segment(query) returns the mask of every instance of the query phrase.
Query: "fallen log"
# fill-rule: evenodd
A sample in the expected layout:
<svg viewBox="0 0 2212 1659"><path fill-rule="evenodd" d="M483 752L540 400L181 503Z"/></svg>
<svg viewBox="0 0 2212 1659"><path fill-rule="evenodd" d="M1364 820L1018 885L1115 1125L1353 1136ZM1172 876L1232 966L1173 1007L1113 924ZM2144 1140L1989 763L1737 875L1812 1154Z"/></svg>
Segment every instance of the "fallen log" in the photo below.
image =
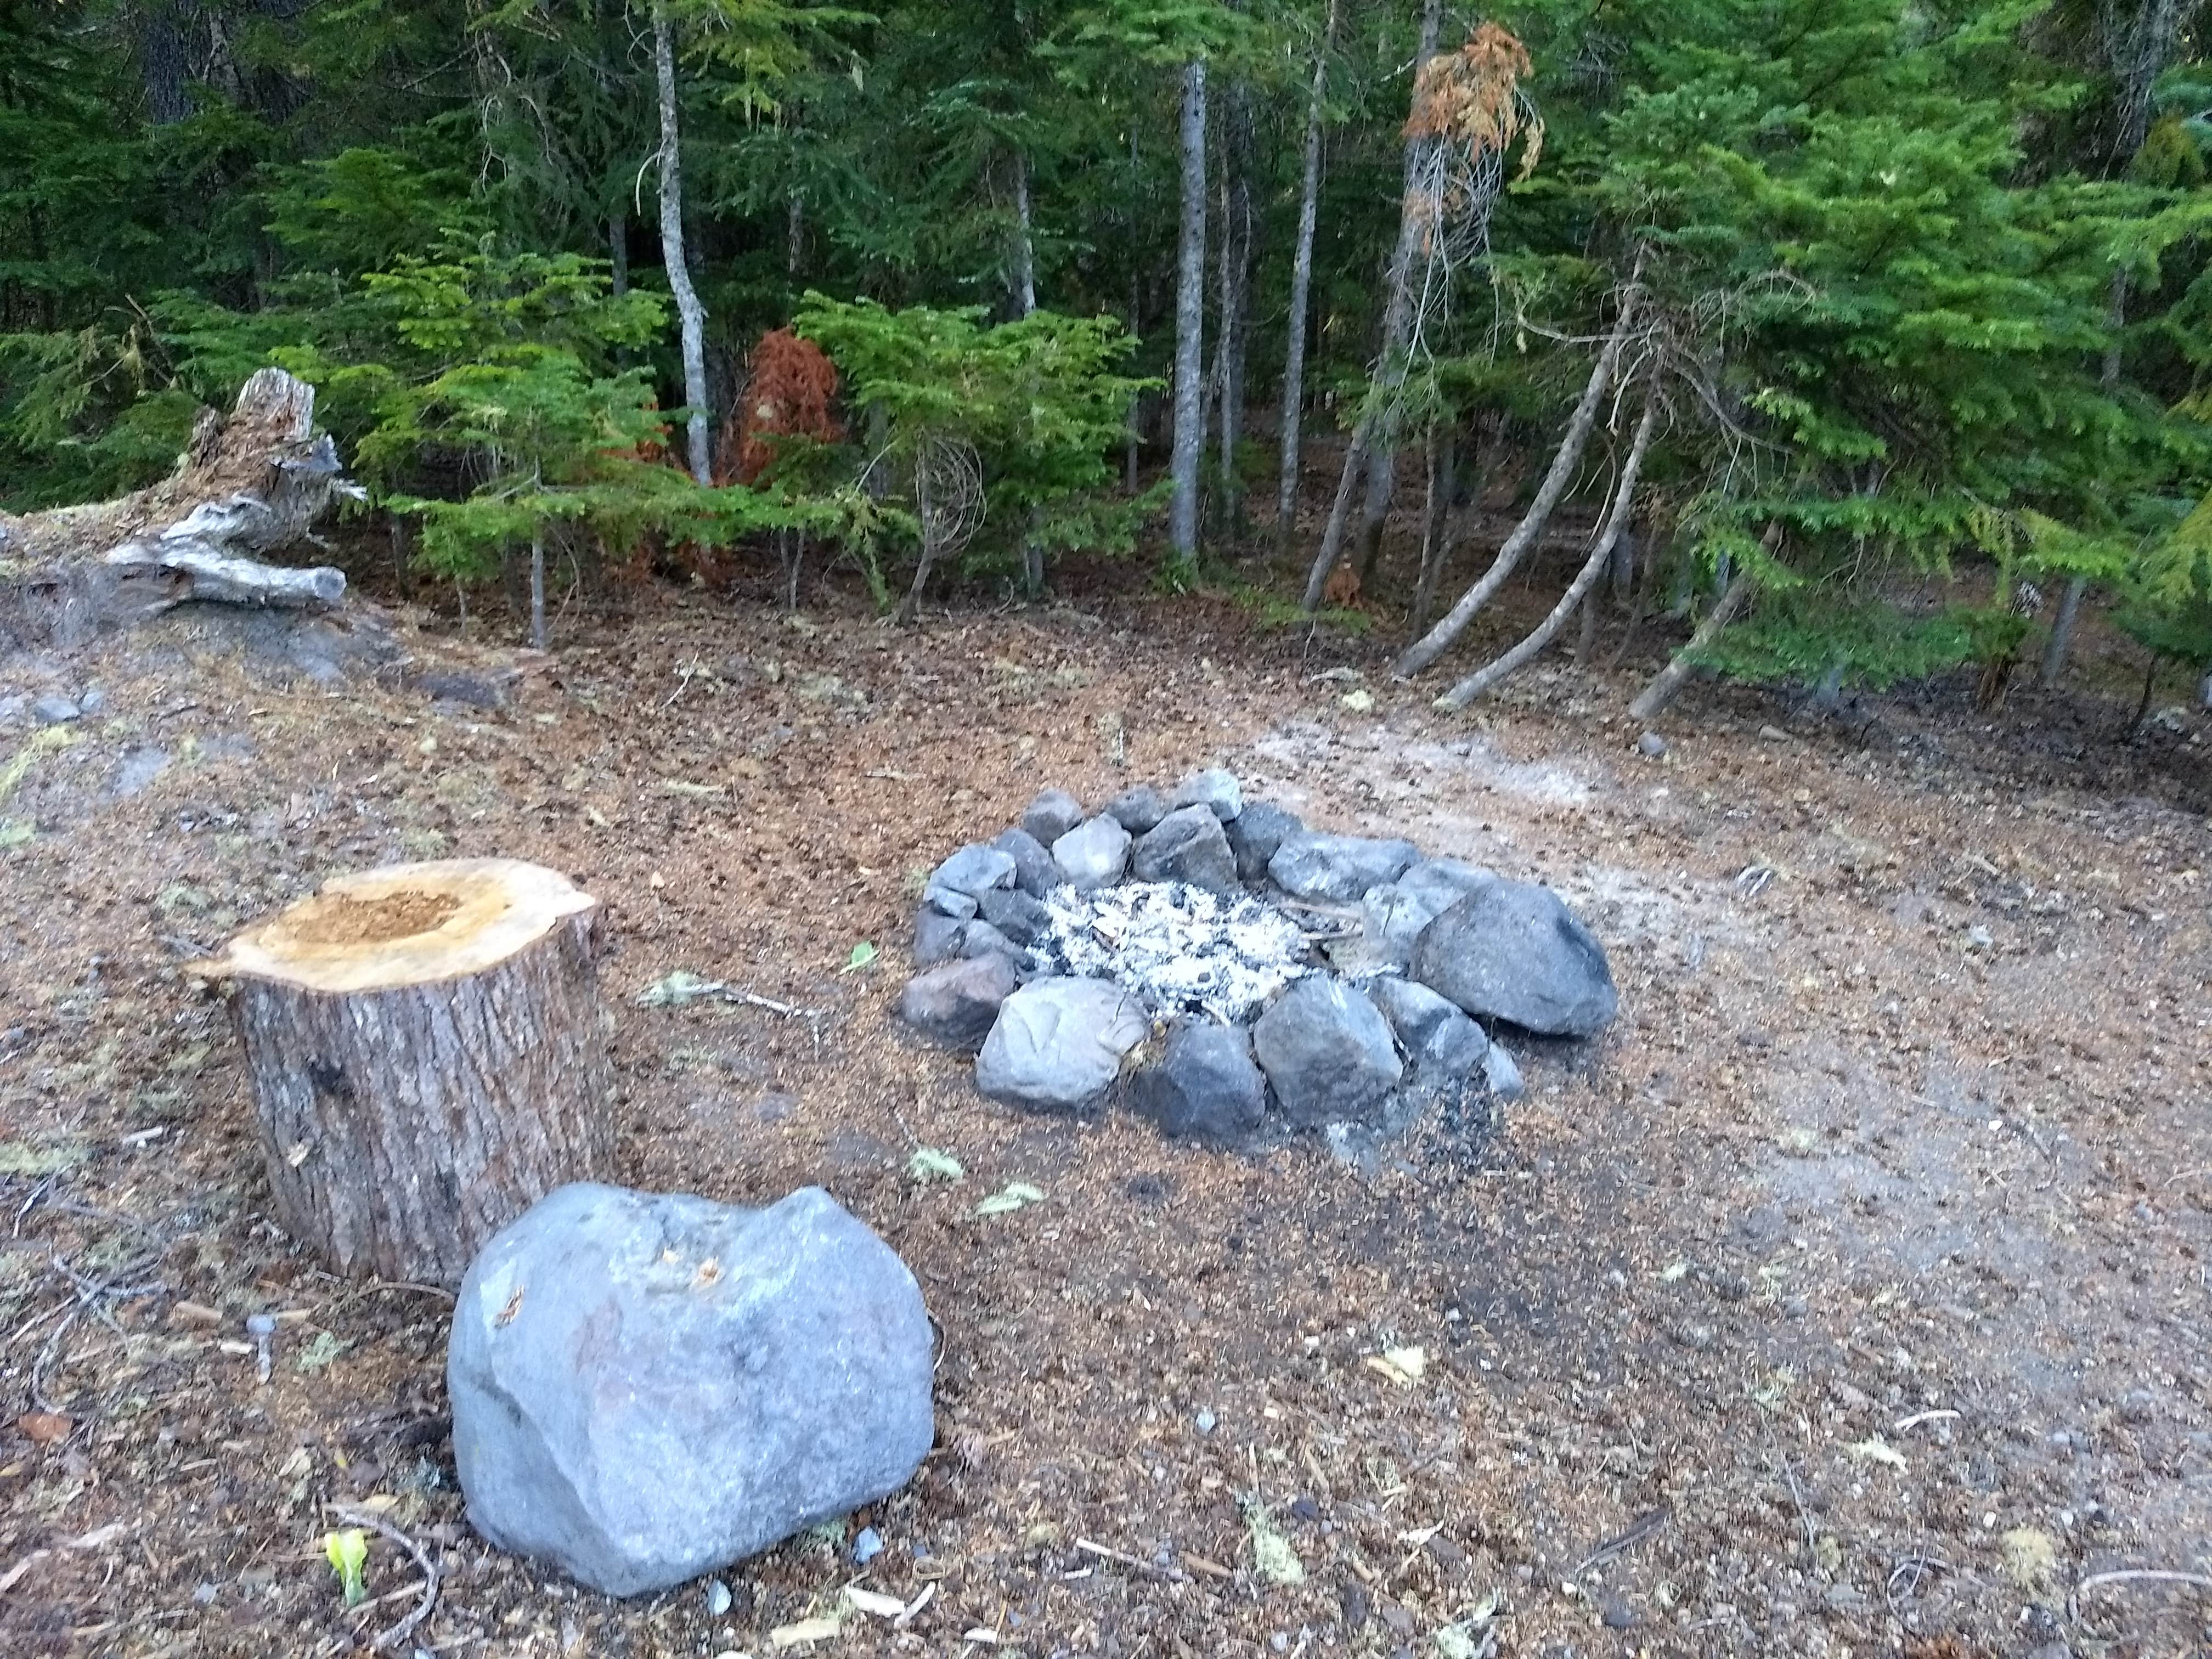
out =
<svg viewBox="0 0 2212 1659"><path fill-rule="evenodd" d="M282 369L264 368L247 379L229 416L204 410L175 471L161 483L116 500L16 516L0 513L0 646L70 645L96 633L129 627L192 601L317 612L339 606L346 592L343 573L326 566L305 568L265 562L266 558L309 541L314 523L337 498L362 494L345 476L331 439L313 430L314 389Z"/></svg>

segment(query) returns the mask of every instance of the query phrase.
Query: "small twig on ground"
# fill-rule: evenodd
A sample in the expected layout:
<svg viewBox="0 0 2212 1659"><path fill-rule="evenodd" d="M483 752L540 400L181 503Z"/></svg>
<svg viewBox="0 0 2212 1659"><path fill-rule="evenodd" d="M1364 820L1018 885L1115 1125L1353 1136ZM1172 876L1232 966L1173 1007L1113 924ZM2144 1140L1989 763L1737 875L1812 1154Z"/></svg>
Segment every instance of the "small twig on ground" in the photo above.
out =
<svg viewBox="0 0 2212 1659"><path fill-rule="evenodd" d="M1671 1519L1670 1512L1663 1509L1651 1511L1639 1517L1621 1533L1601 1544L1582 1560L1569 1577L1576 1577L1616 1555L1622 1553L1656 1531Z"/></svg>
<svg viewBox="0 0 2212 1659"><path fill-rule="evenodd" d="M412 1537L371 1511L346 1505L332 1504L326 1506L332 1516L349 1525L369 1528L404 1550L424 1577L421 1601L405 1618L370 1641L373 1651L382 1651L403 1642L428 1618L435 1603L441 1583L439 1571L425 1548Z"/></svg>
<svg viewBox="0 0 2212 1659"><path fill-rule="evenodd" d="M1170 1568L1167 1568L1127 1553L1120 1551L1087 1539L1078 1538L1073 1547L1079 1552L1127 1565L1145 1572L1177 1582L1182 1581L1186 1576Z"/></svg>
<svg viewBox="0 0 2212 1659"><path fill-rule="evenodd" d="M1902 1590L1904 1599L1910 1601L1917 1593L1919 1586L1930 1573L1951 1571L1948 1563L1923 1551L1917 1551L1893 1568L1885 1583L1885 1600L1891 1611L1895 1612L1899 1608L1899 1579L1906 1579Z"/></svg>
<svg viewBox="0 0 2212 1659"><path fill-rule="evenodd" d="M2095 1574L2081 1581L2069 1597L2069 1613L2075 1623L2081 1622L2075 1604L2082 1592L2111 1585L2143 1582L2178 1584L2212 1591L2212 1576L2164 1570L2134 1569L2113 1571Z"/></svg>

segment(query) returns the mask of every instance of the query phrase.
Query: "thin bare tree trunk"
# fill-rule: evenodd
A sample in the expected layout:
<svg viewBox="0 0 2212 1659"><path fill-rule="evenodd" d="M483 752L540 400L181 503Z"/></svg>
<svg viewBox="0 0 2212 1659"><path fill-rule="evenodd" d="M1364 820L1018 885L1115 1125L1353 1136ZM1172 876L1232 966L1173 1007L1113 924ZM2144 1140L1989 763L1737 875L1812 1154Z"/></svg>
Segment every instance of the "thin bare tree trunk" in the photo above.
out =
<svg viewBox="0 0 2212 1659"><path fill-rule="evenodd" d="M1014 296L1019 317L1028 318L1036 308L1029 165L1025 155L1017 150L1014 156L1014 177L1013 185L1017 228L1014 277Z"/></svg>
<svg viewBox="0 0 2212 1659"><path fill-rule="evenodd" d="M1689 641L1630 705L1630 714L1637 720L1650 720L1672 701L1694 670L1694 658L1711 646L1749 599L1754 584L1751 568L1739 569ZM1770 554L1780 544L1782 528L1779 520L1769 524L1762 544Z"/></svg>
<svg viewBox="0 0 2212 1659"><path fill-rule="evenodd" d="M691 281L685 254L680 161L680 141L674 61L673 24L665 11L655 9L653 26L659 126L659 222L665 269L678 313L687 418L687 446L690 471L698 484L711 483L711 458L708 413L708 396L703 346L705 312Z"/></svg>
<svg viewBox="0 0 2212 1659"><path fill-rule="evenodd" d="M1470 587L1445 617L1403 653L1393 669L1397 678L1409 678L1425 668L1450 645L1499 589L1537 541L1578 465L1606 393L1617 370L1639 307L1641 258L1623 295L1620 315L1605 344L1535 498L1483 576Z"/></svg>
<svg viewBox="0 0 2212 1659"><path fill-rule="evenodd" d="M1180 116L1181 196L1171 473L1170 543L1174 556L1184 562L1195 559L1198 546L1200 476L1203 456L1203 319L1205 295L1206 90L1205 60L1194 59L1185 66Z"/></svg>
<svg viewBox="0 0 2212 1659"><path fill-rule="evenodd" d="M1279 547L1287 548L1294 531L1302 470L1301 428L1305 362L1311 305L1311 278L1322 166L1325 90L1328 56L1333 48L1338 17L1338 0L1330 0L1322 47L1316 60L1308 107L1299 210L1291 283L1280 430L1280 465L1276 532Z"/></svg>
<svg viewBox="0 0 2212 1659"><path fill-rule="evenodd" d="M1660 401L1656 386L1647 388L1644 408L1616 488L1612 505L1589 558L1559 602L1539 626L1517 645L1490 664L1462 680L1438 701L1439 706L1458 710L1527 664L1547 647L1580 605L1595 602L1595 588L1627 520L1633 493L1656 425Z"/></svg>
<svg viewBox="0 0 2212 1659"><path fill-rule="evenodd" d="M893 617L896 626L909 626L916 620L924 591L932 569L937 550L936 523L932 496L927 453L925 449L915 457L915 485L918 518L921 532L921 545L916 570L912 584Z"/></svg>
<svg viewBox="0 0 2212 1659"><path fill-rule="evenodd" d="M1430 426L1427 445L1427 485L1422 550L1412 617L1412 630L1417 637L1425 628L1450 544L1450 502L1455 476L1455 434L1449 422L1437 421Z"/></svg>
<svg viewBox="0 0 2212 1659"><path fill-rule="evenodd" d="M1400 234L1388 272L1381 349L1375 374L1376 388L1356 427L1322 543L1309 574L1303 608L1310 615L1318 607L1329 574L1341 556L1354 473L1364 471L1368 482L1368 518L1375 526L1375 545L1379 547L1380 516L1374 509L1379 489L1382 514L1386 514L1394 482L1396 411L1392 405L1406 375L1405 351L1411 325L1411 273L1425 225L1411 202L1415 165L1415 141L1409 142L1405 157ZM1415 70L1434 56L1441 21L1441 0L1425 0ZM1372 570L1373 547L1362 560L1363 571ZM1392 475L1378 481L1377 473Z"/></svg>
<svg viewBox="0 0 2212 1659"><path fill-rule="evenodd" d="M2039 667L2039 682L2044 688L2056 687L2063 679L2088 582L2087 576L2077 574L2070 577L2063 592L2058 611ZM2112 333L2101 362L2100 386L2108 396L2117 388L2124 368L2120 331L2124 324L2130 283L2126 270L2118 269L2112 276L2109 301L2109 319Z"/></svg>
<svg viewBox="0 0 2212 1659"><path fill-rule="evenodd" d="M539 533L532 536L529 573L530 587L531 633L532 649L542 652L547 649L546 588L546 572L543 535Z"/></svg>
<svg viewBox="0 0 2212 1659"><path fill-rule="evenodd" d="M1232 538L1243 529L1243 495L1236 455L1242 437L1253 218L1249 183L1252 128L1248 90L1242 82L1231 82L1225 111L1221 143L1224 220L1220 239L1219 272L1221 325L1218 344L1219 405L1219 451L1222 476L1221 525Z"/></svg>

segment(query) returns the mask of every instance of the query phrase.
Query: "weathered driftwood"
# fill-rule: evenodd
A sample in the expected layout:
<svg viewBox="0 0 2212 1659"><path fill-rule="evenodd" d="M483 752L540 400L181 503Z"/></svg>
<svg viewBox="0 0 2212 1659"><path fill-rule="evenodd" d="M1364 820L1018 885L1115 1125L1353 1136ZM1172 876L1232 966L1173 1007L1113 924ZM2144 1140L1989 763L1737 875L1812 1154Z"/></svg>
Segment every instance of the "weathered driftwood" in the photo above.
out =
<svg viewBox="0 0 2212 1659"><path fill-rule="evenodd" d="M337 568L293 568L262 561L308 540L313 524L338 496L361 493L346 479L331 440L313 430L313 389L281 369L266 368L247 380L229 416L204 410L175 471L161 483L115 501L0 518L0 645L68 644L98 631L131 625L191 600L318 611L337 606L345 595L345 577Z"/></svg>
<svg viewBox="0 0 2212 1659"><path fill-rule="evenodd" d="M264 925L240 936L204 972L231 980L278 1220L342 1272L454 1285L489 1236L553 1188L573 1181L610 1177L614 1148L607 1016L596 984L596 901L554 872L512 860L418 863L337 878Z"/></svg>

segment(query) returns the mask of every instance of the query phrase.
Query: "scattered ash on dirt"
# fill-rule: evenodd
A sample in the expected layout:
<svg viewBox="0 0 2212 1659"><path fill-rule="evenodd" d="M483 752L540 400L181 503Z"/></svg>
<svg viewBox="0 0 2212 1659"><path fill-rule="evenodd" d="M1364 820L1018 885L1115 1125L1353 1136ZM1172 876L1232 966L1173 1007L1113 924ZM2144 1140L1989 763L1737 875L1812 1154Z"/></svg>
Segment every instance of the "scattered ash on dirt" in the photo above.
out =
<svg viewBox="0 0 2212 1659"><path fill-rule="evenodd" d="M1062 885L1044 900L1049 916L1046 934L1032 948L1032 957L1049 972L1112 980L1162 1013L1202 1010L1225 1022L1249 1022L1282 988L1318 966L1311 945L1295 921L1256 895L1222 896L1180 882L1128 882L1086 893Z"/></svg>

